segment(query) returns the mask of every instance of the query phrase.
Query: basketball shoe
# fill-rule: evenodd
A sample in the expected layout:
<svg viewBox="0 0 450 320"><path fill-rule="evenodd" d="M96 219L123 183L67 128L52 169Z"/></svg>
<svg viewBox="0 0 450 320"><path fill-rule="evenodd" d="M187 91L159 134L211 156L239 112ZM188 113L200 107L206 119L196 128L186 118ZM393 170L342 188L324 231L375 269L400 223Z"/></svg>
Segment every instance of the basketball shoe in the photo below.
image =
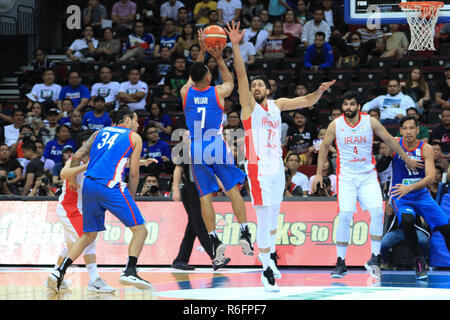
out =
<svg viewBox="0 0 450 320"><path fill-rule="evenodd" d="M337 279L341 278L347 274L347 268L345 264L345 259L343 259L340 257L338 257L336 266L332 272L331 273L331 278L337 278Z"/></svg>
<svg viewBox="0 0 450 320"><path fill-rule="evenodd" d="M416 279L419 280L423 280L427 278L428 278L427 272L426 269L426 264L425 260L423 256L419 256L415 258L415 265Z"/></svg>
<svg viewBox="0 0 450 320"><path fill-rule="evenodd" d="M241 234L239 242L239 244L242 248L243 255L252 256L254 255L254 251L253 247L251 243L251 235L248 229L248 226L246 226L245 229L241 229Z"/></svg>
<svg viewBox="0 0 450 320"><path fill-rule="evenodd" d="M380 267L381 261L381 256L380 254L376 256L372 253L370 260L365 264L365 268L369 271L371 276L376 279L379 280L381 279L381 271Z"/></svg>
<svg viewBox="0 0 450 320"><path fill-rule="evenodd" d="M90 292L101 293L111 293L115 292L116 289L111 287L104 282L103 279L99 278L98 277L95 281L91 281L89 282L87 290Z"/></svg>
<svg viewBox="0 0 450 320"><path fill-rule="evenodd" d="M123 285L129 286L133 286L139 289L144 290L148 290L152 288L152 287L151 283L141 278L137 275L137 273L136 269L128 269L130 270L125 270L121 275L119 279L119 283Z"/></svg>
<svg viewBox="0 0 450 320"><path fill-rule="evenodd" d="M276 283L274 276L273 270L269 267L267 269L263 271L261 276L261 280L264 286L266 292L279 292L280 290Z"/></svg>

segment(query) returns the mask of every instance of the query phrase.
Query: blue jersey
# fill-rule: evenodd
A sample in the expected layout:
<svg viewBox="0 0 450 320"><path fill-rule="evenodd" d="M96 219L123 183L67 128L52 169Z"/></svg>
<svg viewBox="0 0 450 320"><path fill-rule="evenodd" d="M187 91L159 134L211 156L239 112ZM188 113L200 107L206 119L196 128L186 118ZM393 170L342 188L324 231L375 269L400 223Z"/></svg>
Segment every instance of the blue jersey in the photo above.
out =
<svg viewBox="0 0 450 320"><path fill-rule="evenodd" d="M90 154L90 161L85 176L95 180L99 183L105 185L110 188L112 188L123 181L123 173L128 160L133 150L131 139L132 130L121 127L106 127L98 132L92 146Z"/></svg>
<svg viewBox="0 0 450 320"><path fill-rule="evenodd" d="M209 140L208 137L216 136L222 134L222 126L223 108L220 104L217 94L216 88L213 86L209 86L203 90L199 90L189 86L184 101L184 109L187 127L190 132L190 134L192 141L197 140Z"/></svg>
<svg viewBox="0 0 450 320"><path fill-rule="evenodd" d="M392 167L393 174L392 177L392 186L399 184L408 185L413 184L421 180L425 177L425 168L420 169L412 170L408 168L402 158L396 153L393 158ZM409 157L415 160L423 160L422 149L424 145L424 141L420 141L414 149L410 150L405 147L403 143L403 138L401 138L399 142L401 146L406 153ZM427 188L423 188L412 192L403 197L410 199L414 198L418 195L428 192Z"/></svg>
<svg viewBox="0 0 450 320"><path fill-rule="evenodd" d="M111 118L109 117L108 113L105 112L102 116L99 117L95 116L95 115L94 111L88 111L84 116L82 120L82 125L84 126L88 129L95 130L95 131L103 129L105 127L111 126L112 124Z"/></svg>

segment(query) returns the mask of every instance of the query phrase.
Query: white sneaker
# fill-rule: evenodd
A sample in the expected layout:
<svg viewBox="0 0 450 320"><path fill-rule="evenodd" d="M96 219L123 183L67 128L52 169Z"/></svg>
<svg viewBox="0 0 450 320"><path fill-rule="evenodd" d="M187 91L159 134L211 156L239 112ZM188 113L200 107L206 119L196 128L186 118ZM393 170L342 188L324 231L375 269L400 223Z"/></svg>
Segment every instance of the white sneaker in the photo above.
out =
<svg viewBox="0 0 450 320"><path fill-rule="evenodd" d="M277 279L281 279L282 276L276 265L274 260L271 257L269 260L269 267L272 269L274 278ZM262 263L262 259L260 257L260 253L257 257L260 262Z"/></svg>
<svg viewBox="0 0 450 320"><path fill-rule="evenodd" d="M261 280L265 288L265 291L270 292L279 292L280 290L275 281L274 275L272 270L269 266L265 271L263 271L261 276Z"/></svg>
<svg viewBox="0 0 450 320"><path fill-rule="evenodd" d="M63 279L64 274L60 274L62 273L58 270L53 270L51 274L48 277L46 283L47 288L51 289L52 290L57 293L59 293Z"/></svg>
<svg viewBox="0 0 450 320"><path fill-rule="evenodd" d="M104 282L103 279L99 278L98 277L95 281L91 281L89 282L87 290L90 292L101 293L111 293L115 292L116 289L111 287Z"/></svg>
<svg viewBox="0 0 450 320"><path fill-rule="evenodd" d="M139 289L144 290L148 290L152 288L152 287L151 283L141 278L136 274L138 273L132 273L128 274L125 272L122 274L119 279L119 283L123 285L129 286L133 286Z"/></svg>
<svg viewBox="0 0 450 320"><path fill-rule="evenodd" d="M72 284L70 280L62 280L60 287L60 289L68 289L70 288ZM44 282L44 286L50 289L51 289L48 284L48 280L47 278Z"/></svg>

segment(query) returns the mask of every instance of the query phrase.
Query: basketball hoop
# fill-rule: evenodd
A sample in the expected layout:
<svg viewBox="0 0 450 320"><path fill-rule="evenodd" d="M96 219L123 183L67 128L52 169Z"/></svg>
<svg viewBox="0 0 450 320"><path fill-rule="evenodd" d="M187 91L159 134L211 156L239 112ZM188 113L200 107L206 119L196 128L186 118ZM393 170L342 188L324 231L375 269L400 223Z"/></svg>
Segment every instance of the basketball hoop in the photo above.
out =
<svg viewBox="0 0 450 320"><path fill-rule="evenodd" d="M408 49L416 51L435 50L434 43L434 29L438 19L440 9L444 6L444 2L430 1L425 1L421 2L402 2L398 4L405 14L411 31L411 42Z"/></svg>

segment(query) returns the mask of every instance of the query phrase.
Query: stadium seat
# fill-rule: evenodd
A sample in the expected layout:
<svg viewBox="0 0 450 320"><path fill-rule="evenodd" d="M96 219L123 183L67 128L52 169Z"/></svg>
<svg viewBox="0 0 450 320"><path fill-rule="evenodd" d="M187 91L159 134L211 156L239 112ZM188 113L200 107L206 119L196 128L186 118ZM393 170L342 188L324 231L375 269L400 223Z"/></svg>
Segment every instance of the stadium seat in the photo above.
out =
<svg viewBox="0 0 450 320"><path fill-rule="evenodd" d="M418 56L413 57L409 56L403 56L405 57L401 57L398 62L400 68L405 68L420 67L424 66L424 61L426 60L422 57Z"/></svg>
<svg viewBox="0 0 450 320"><path fill-rule="evenodd" d="M263 72L266 76L270 76L272 71L280 69L278 67L278 60L274 59L256 59L254 64L253 69L258 70L262 70Z"/></svg>
<svg viewBox="0 0 450 320"><path fill-rule="evenodd" d="M331 111L328 109L321 109L319 113L319 124L322 126L324 126L328 124L329 122L329 118Z"/></svg>
<svg viewBox="0 0 450 320"><path fill-rule="evenodd" d="M384 125L384 126L391 135L395 137L399 131L399 125L395 124L390 124L392 125Z"/></svg>
<svg viewBox="0 0 450 320"><path fill-rule="evenodd" d="M323 73L319 71L313 72L315 71L301 71L298 76L298 81L308 85L309 92L310 90L311 92L310 88L317 88L320 84L322 81Z"/></svg>
<svg viewBox="0 0 450 320"><path fill-rule="evenodd" d="M166 113L170 111L177 111L181 109L181 105L179 101L176 99L167 98L169 99L158 98L154 98L153 101L154 102L158 103L161 107Z"/></svg>
<svg viewBox="0 0 450 320"><path fill-rule="evenodd" d="M443 81L444 79L444 68L442 67L423 67L422 70L423 73L426 81Z"/></svg>
<svg viewBox="0 0 450 320"><path fill-rule="evenodd" d="M367 100L369 96L371 96L374 92L375 84L371 82L351 82L349 85L349 89L357 91L359 95L362 100Z"/></svg>
<svg viewBox="0 0 450 320"><path fill-rule="evenodd" d="M269 79L275 79L278 85L278 86L287 88L292 81L294 76L295 72L294 70L272 70L270 74Z"/></svg>
<svg viewBox="0 0 450 320"><path fill-rule="evenodd" d="M296 58L292 59L287 59L280 62L281 71L282 70L294 70L296 76L297 75L298 75L304 67L304 59L302 58Z"/></svg>
<svg viewBox="0 0 450 320"><path fill-rule="evenodd" d="M389 73L388 76L389 79L396 79L400 81L406 81L406 80L408 76L411 71L411 68L392 68Z"/></svg>
<svg viewBox="0 0 450 320"><path fill-rule="evenodd" d="M339 69L331 69L328 75L330 80L333 79L342 83L344 87L344 88L348 88L348 86L352 80L354 71L353 70Z"/></svg>
<svg viewBox="0 0 450 320"><path fill-rule="evenodd" d="M392 58L381 58L375 57L371 59L370 58L368 65L370 69L375 68L381 71L385 74L388 74L391 68L395 65L396 61Z"/></svg>
<svg viewBox="0 0 450 320"><path fill-rule="evenodd" d="M56 74L57 82L63 82L67 80L68 73L71 71L80 71L80 64L79 62L69 61L61 61L55 63Z"/></svg>
<svg viewBox="0 0 450 320"><path fill-rule="evenodd" d="M361 82L373 82L378 85L381 81L383 77L383 72L378 69L368 69L364 68L359 70L358 75L358 80Z"/></svg>
<svg viewBox="0 0 450 320"><path fill-rule="evenodd" d="M427 123L430 124L437 124L441 123L441 109L435 108L431 108L433 109L428 110L428 116Z"/></svg>
<svg viewBox="0 0 450 320"><path fill-rule="evenodd" d="M429 66L432 67L442 67L448 62L450 62L450 55L438 55L440 56L435 56L430 58L429 61Z"/></svg>

